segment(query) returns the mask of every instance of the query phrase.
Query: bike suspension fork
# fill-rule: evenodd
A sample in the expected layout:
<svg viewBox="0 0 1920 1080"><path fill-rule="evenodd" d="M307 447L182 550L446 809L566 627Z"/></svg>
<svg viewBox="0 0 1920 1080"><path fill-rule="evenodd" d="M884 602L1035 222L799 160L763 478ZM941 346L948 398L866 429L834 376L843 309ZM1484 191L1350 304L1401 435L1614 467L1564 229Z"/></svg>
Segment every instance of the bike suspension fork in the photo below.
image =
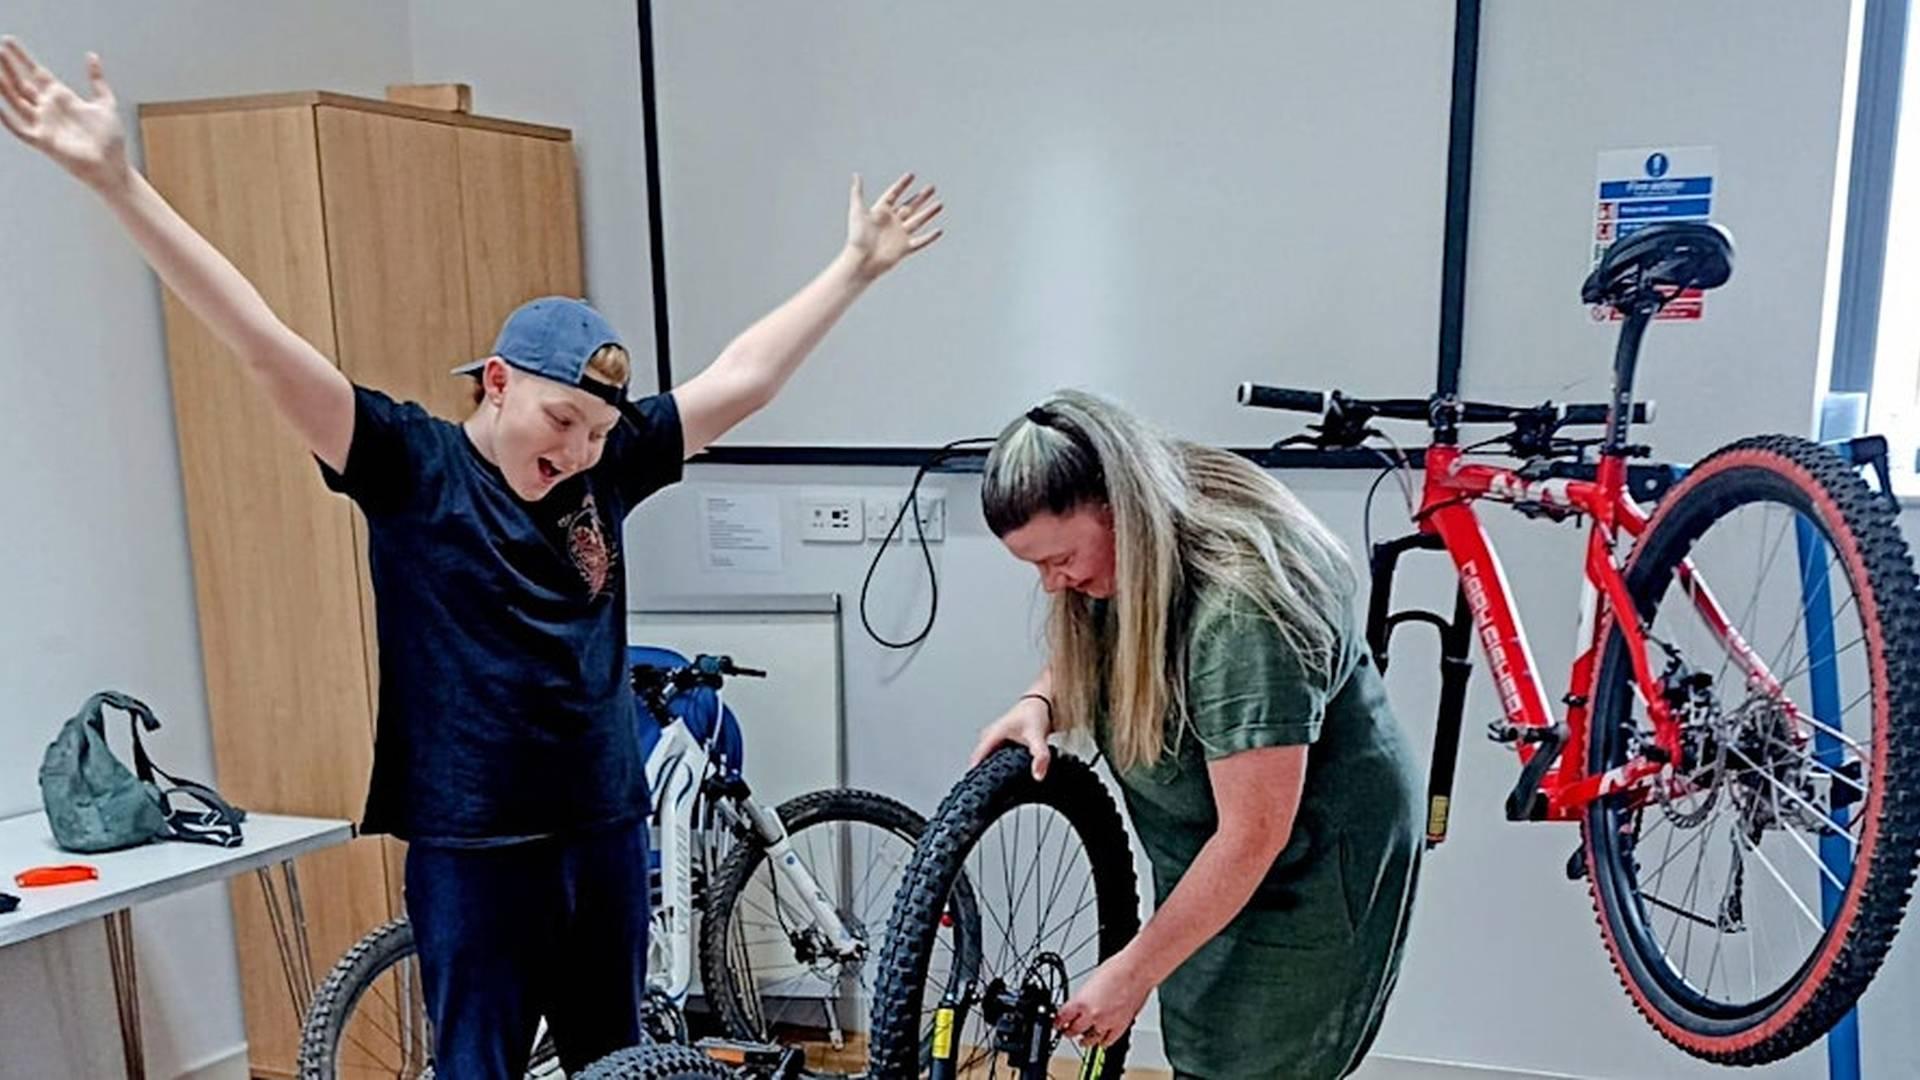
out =
<svg viewBox="0 0 1920 1080"><path fill-rule="evenodd" d="M1414 609L1397 612L1391 610L1391 589L1399 558L1409 550L1445 550L1442 538L1432 533L1416 533L1375 544L1370 555L1371 585L1366 634L1374 662L1383 675L1388 665L1388 648L1393 630L1406 621L1424 622L1438 629L1441 646L1441 680L1434 747L1428 787L1426 838L1428 848L1436 846L1446 838L1467 687L1472 668L1473 618L1464 591L1456 588L1454 615L1448 620L1433 612Z"/></svg>
<svg viewBox="0 0 1920 1080"><path fill-rule="evenodd" d="M748 794L738 800L741 810L766 850L766 857L774 876L788 886L793 897L776 897L776 902L784 901L791 904L796 914L808 918L841 954L850 955L862 947L841 918L830 897L820 883L816 881L794 851L786 829L775 813L762 806ZM844 872L844 868L834 867L836 872Z"/></svg>

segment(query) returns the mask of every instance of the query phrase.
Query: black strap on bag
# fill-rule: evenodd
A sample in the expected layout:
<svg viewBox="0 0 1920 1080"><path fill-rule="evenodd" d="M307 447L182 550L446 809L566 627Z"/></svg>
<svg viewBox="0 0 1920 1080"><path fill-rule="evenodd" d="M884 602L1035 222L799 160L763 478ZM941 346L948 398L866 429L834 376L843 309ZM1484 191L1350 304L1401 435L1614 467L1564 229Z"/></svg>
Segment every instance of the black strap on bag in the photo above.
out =
<svg viewBox="0 0 1920 1080"><path fill-rule="evenodd" d="M225 848L239 847L243 841L242 827L247 811L234 806L206 784L177 778L157 766L146 752L141 737L141 729L156 730L160 723L146 705L126 695L108 691L107 702L130 712L134 721L131 725L136 777L157 791L168 828L168 839L208 844ZM172 797L177 794L200 802L202 809L175 807ZM165 786L155 781L155 777L165 781Z"/></svg>

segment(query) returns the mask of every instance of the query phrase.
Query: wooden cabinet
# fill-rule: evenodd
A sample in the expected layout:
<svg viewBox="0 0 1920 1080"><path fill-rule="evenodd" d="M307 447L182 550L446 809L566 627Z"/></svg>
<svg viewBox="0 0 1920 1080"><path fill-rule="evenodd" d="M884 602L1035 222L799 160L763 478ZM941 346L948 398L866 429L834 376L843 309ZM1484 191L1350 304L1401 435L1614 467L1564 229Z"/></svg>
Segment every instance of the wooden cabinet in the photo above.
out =
<svg viewBox="0 0 1920 1080"><path fill-rule="evenodd" d="M156 188L254 283L274 311L353 379L457 420L471 408L470 383L447 374L453 366L487 352L505 315L534 295L583 295L575 172L569 131L321 93L143 105L140 114L148 174ZM170 293L164 299L168 353L188 515L202 654L220 788L241 806L273 812L359 819L371 762L377 668L363 522L347 501L324 490L317 467L238 363ZM363 838L299 862L299 878L317 975L366 930L401 913L399 843ZM294 1076L299 1026L258 882L249 877L232 888L254 1075Z"/></svg>

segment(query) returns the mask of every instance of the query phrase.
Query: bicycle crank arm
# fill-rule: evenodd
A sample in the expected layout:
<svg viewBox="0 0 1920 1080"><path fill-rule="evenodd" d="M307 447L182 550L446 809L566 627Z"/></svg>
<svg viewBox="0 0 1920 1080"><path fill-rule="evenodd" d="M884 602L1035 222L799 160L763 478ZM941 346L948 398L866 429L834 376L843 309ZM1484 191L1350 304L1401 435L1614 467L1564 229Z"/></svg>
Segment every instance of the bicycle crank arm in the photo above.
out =
<svg viewBox="0 0 1920 1080"><path fill-rule="evenodd" d="M1538 821L1546 819L1548 808L1547 799L1540 789L1542 782L1557 760L1569 736L1568 729L1564 724L1556 723L1551 728L1540 729L1537 735L1532 731L1526 732L1537 747L1523 768L1516 784L1507 797L1505 806L1506 818L1511 821Z"/></svg>

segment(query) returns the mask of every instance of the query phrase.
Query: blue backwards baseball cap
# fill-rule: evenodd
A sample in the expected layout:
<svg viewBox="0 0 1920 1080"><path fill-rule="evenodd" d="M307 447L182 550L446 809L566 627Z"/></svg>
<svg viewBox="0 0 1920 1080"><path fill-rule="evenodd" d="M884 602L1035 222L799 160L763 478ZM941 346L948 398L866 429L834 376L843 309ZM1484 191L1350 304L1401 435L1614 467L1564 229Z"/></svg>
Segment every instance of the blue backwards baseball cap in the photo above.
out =
<svg viewBox="0 0 1920 1080"><path fill-rule="evenodd" d="M632 411L624 386L614 386L585 374L589 360L603 345L623 346L609 321L581 300L550 295L527 302L508 316L496 340L492 354L522 371L578 388L615 406L626 416ZM452 369L454 375L477 375L488 359L483 357Z"/></svg>

